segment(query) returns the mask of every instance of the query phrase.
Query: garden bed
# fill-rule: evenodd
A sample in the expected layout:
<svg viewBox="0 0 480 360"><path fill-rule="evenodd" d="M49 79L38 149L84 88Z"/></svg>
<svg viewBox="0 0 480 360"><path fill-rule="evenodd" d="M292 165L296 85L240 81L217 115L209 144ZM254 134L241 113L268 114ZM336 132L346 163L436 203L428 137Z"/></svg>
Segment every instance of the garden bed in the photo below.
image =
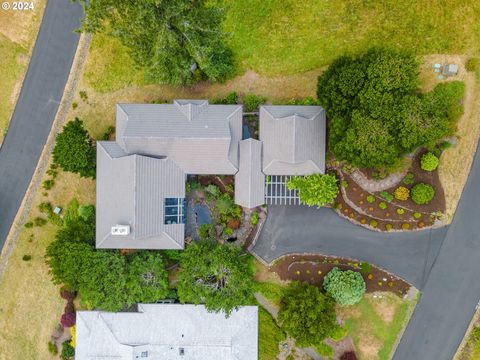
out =
<svg viewBox="0 0 480 360"><path fill-rule="evenodd" d="M420 159L428 150L422 149L414 155L406 176L397 184L383 191L371 192L364 190L345 170L337 169L341 183L341 190L334 206L335 210L342 216L356 223L374 230L385 231L405 231L422 229L442 224L441 220L445 210L445 201L444 192L440 182L437 169L431 172L420 169ZM395 190L402 186L410 192L413 186L421 183L430 184L435 192L433 199L426 204L418 205L409 197L405 200L399 200L394 196ZM371 182L374 172L363 172Z"/></svg>
<svg viewBox="0 0 480 360"><path fill-rule="evenodd" d="M337 258L319 255L289 255L283 257L274 264L269 270L277 273L281 280L295 280L307 282L315 286L323 287L323 280L325 276L332 268L337 267L342 270L352 270L360 272L365 281L367 292L387 291L398 295L403 296L407 293L411 286L405 281L381 269L366 263L363 263L345 258Z"/></svg>

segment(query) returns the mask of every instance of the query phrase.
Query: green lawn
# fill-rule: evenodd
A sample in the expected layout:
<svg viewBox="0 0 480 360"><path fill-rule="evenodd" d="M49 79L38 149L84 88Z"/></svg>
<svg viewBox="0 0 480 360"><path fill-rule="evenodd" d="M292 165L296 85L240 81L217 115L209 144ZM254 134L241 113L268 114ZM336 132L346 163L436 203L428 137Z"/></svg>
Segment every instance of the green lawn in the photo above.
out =
<svg viewBox="0 0 480 360"><path fill-rule="evenodd" d="M12 93L18 79L25 70L27 64L20 62L20 57L27 56L28 52L25 48L9 39L0 33L0 77L2 85L0 87L0 140L6 132L13 108Z"/></svg>
<svg viewBox="0 0 480 360"><path fill-rule="evenodd" d="M478 52L480 42L480 3L467 0L395 0L375 1L353 0L317 1L277 0L223 0L227 5L228 11L224 29L230 32L229 42L239 64L241 71L252 69L262 74L271 75L298 73L326 65L341 54L365 50L374 45L386 45L406 48L418 54Z"/></svg>
<svg viewBox="0 0 480 360"><path fill-rule="evenodd" d="M285 335L283 331L279 328L273 319L267 311L260 306L259 307L259 360L275 360L278 353L278 348L280 342L285 340Z"/></svg>

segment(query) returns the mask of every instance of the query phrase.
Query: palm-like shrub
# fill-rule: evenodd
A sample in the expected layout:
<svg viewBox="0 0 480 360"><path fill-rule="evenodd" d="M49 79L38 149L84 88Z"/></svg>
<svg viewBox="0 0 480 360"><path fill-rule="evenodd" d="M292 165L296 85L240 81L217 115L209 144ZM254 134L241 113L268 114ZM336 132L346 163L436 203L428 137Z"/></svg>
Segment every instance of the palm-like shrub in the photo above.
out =
<svg viewBox="0 0 480 360"><path fill-rule="evenodd" d="M433 153L429 152L428 152L421 157L421 169L427 171L431 171L435 170L438 166L439 164L439 160Z"/></svg>
<svg viewBox="0 0 480 360"><path fill-rule="evenodd" d="M421 205L429 203L433 198L435 194L435 191L431 185L423 183L419 183L414 186L411 191L412 197L412 199L416 204Z"/></svg>
<svg viewBox="0 0 480 360"><path fill-rule="evenodd" d="M366 290L365 282L360 273L351 270L343 271L335 267L325 276L323 285L326 292L338 303L345 306L358 303L362 298Z"/></svg>

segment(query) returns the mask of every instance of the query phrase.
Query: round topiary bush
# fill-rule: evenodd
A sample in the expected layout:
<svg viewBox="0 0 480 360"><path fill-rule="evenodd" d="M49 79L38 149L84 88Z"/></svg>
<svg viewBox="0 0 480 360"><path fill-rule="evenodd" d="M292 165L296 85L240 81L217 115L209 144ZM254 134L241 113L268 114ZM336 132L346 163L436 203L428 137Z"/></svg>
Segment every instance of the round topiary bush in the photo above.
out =
<svg viewBox="0 0 480 360"><path fill-rule="evenodd" d="M421 157L421 169L427 171L433 171L437 168L439 164L439 160L433 153L429 152L428 152Z"/></svg>
<svg viewBox="0 0 480 360"><path fill-rule="evenodd" d="M356 304L361 300L366 290L365 282L360 273L349 270L343 271L335 267L324 277L323 286L326 292L338 303L345 306Z"/></svg>
<svg viewBox="0 0 480 360"><path fill-rule="evenodd" d="M435 191L431 185L423 183L419 183L414 186L411 191L412 197L412 202L413 200L416 204L421 205L429 203L433 198L435 194Z"/></svg>
<svg viewBox="0 0 480 360"><path fill-rule="evenodd" d="M395 198L399 200L404 201L408 200L410 193L409 189L403 186L399 186L399 187L395 189L394 194Z"/></svg>

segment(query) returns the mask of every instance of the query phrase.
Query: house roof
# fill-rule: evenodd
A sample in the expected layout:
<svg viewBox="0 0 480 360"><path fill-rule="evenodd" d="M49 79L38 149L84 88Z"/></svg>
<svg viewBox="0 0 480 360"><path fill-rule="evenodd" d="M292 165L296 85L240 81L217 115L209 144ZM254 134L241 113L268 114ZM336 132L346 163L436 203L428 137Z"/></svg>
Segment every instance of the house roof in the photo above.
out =
<svg viewBox="0 0 480 360"><path fill-rule="evenodd" d="M203 305L159 304L138 304L138 312L130 313L114 313L94 311L77 311L75 360L92 360L107 359L130 360L139 358L147 360L171 359L194 360L258 360L258 308L254 306L241 307L227 318L224 313L216 313L208 312ZM182 348L183 355L179 354Z"/></svg>
<svg viewBox="0 0 480 360"><path fill-rule="evenodd" d="M166 156L173 160L186 174L235 174L238 169L238 144L242 136L242 105L211 105L205 100L177 100L172 104L117 104L117 143L126 153L153 156Z"/></svg>
<svg viewBox="0 0 480 360"><path fill-rule="evenodd" d="M325 141L326 121L324 108L318 106L261 106L260 111L260 139L263 143L263 151L262 170L267 175L306 175L325 172Z"/></svg>
<svg viewBox="0 0 480 360"><path fill-rule="evenodd" d="M265 204L265 176L262 172L261 166L262 146L262 142L251 138L240 141L240 151L239 170L235 177L235 202L240 205L249 208L251 208Z"/></svg>
<svg viewBox="0 0 480 360"><path fill-rule="evenodd" d="M183 198L185 194L185 174L170 158L155 158L138 155L128 155L114 142L97 142L97 183L96 248L176 249L182 249L184 242L184 224L164 224L164 198ZM111 235L111 228L117 225L130 225L130 235Z"/></svg>

